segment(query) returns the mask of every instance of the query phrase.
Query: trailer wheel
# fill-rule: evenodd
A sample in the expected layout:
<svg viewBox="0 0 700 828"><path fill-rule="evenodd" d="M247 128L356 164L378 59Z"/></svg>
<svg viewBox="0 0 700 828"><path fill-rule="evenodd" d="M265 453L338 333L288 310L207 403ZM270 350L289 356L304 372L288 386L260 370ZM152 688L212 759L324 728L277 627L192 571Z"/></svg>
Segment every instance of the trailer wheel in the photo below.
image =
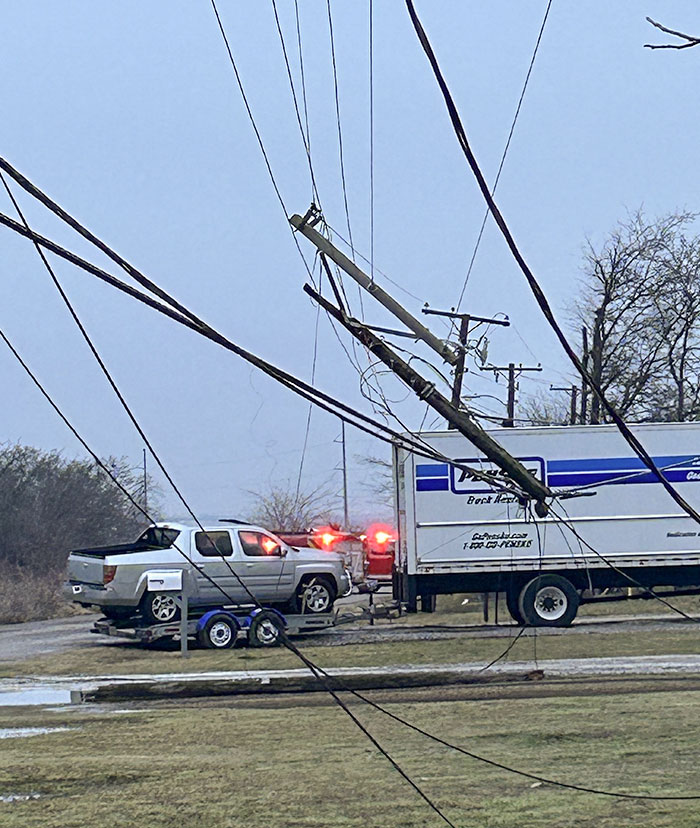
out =
<svg viewBox="0 0 700 828"><path fill-rule="evenodd" d="M578 593L570 581L560 575L544 574L532 579L521 591L518 604L519 610L525 622L532 626L569 626L576 616L580 600Z"/></svg>
<svg viewBox="0 0 700 828"><path fill-rule="evenodd" d="M203 647L213 649L228 649L233 647L236 642L238 631L238 625L227 613L218 613L211 616L197 633L197 639L199 644Z"/></svg>
<svg viewBox="0 0 700 828"><path fill-rule="evenodd" d="M513 588L506 591L506 606L513 620L520 626L524 626L526 622L519 608L519 592L517 588Z"/></svg>
<svg viewBox="0 0 700 828"><path fill-rule="evenodd" d="M248 641L250 646L259 648L278 646L281 642L282 635L284 631L284 624L280 618L276 613L263 610L252 618L248 631Z"/></svg>
<svg viewBox="0 0 700 828"><path fill-rule="evenodd" d="M296 610L303 614L317 614L329 612L332 608L337 594L333 584L326 578L322 576L315 576L305 581L300 587L296 597Z"/></svg>
<svg viewBox="0 0 700 828"><path fill-rule="evenodd" d="M141 603L141 609L144 619L150 624L168 623L179 619L180 615L180 611L173 594L171 593L146 592Z"/></svg>

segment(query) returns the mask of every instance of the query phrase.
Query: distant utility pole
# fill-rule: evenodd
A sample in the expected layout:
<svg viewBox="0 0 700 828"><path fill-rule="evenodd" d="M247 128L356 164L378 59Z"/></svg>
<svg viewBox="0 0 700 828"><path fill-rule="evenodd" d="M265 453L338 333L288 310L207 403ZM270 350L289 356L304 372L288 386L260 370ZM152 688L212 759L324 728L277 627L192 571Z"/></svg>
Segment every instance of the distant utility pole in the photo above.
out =
<svg viewBox="0 0 700 828"><path fill-rule="evenodd" d="M570 412L569 425L576 425L577 415L577 405L578 387L573 384L568 387L556 387L550 384L550 391L562 391L570 394Z"/></svg>
<svg viewBox="0 0 700 828"><path fill-rule="evenodd" d="M341 419L341 435L342 457L343 498L344 514L344 520L343 527L346 532L349 526L348 498L347 475L346 450L345 421Z"/></svg>
<svg viewBox="0 0 700 828"><path fill-rule="evenodd" d="M147 457L146 450L144 447L143 452L143 486L144 508L144 512L148 515L148 489L147 466Z"/></svg>
<svg viewBox="0 0 700 828"><path fill-rule="evenodd" d="M525 367L520 364L517 366L513 363L509 363L508 366L479 366L481 370L488 371L492 371L496 376L507 373L508 383L507 417L502 422L503 427L514 427L515 411L515 403L516 381L520 374L527 371L533 371L542 372L541 366L531 367Z"/></svg>
<svg viewBox="0 0 700 828"><path fill-rule="evenodd" d="M422 313L430 315L435 315L455 319L460 319L459 339L460 347L458 358L454 366L454 377L451 402L455 408L459 408L461 401L463 378L465 371L465 362L470 323L474 322L478 324L485 323L506 326L510 325L508 319L501 319L487 318L453 311L442 311L424 307ZM448 429L454 429L457 427L452 423L448 423Z"/></svg>
<svg viewBox="0 0 700 828"><path fill-rule="evenodd" d="M581 390L581 405L580 420L581 424L585 424L587 421L587 411L588 389L586 382L582 379ZM586 326L582 326L582 363L585 371L588 371L589 350L588 349L588 334Z"/></svg>

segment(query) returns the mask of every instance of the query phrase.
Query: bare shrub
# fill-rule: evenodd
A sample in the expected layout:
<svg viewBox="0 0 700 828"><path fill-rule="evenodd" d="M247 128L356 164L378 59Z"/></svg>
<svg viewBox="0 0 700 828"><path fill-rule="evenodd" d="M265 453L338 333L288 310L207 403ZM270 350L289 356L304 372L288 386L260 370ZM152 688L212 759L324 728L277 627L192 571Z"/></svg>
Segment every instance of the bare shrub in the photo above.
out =
<svg viewBox="0 0 700 828"><path fill-rule="evenodd" d="M66 572L62 569L36 569L0 561L0 623L16 623L45 619L74 614L76 609L62 597L61 591Z"/></svg>

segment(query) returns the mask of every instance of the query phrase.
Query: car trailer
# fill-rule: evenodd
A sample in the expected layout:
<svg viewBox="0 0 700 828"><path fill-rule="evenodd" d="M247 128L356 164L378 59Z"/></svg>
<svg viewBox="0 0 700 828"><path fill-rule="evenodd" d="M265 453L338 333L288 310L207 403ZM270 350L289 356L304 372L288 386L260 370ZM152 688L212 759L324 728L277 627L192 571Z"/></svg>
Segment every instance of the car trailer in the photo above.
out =
<svg viewBox="0 0 700 828"><path fill-rule="evenodd" d="M91 633L135 640L147 645L165 639L180 639L184 655L187 649L187 639L193 639L202 647L213 649L228 649L245 640L251 647L272 647L280 644L283 634L294 635L318 631L334 626L339 620L334 612L320 615L286 615L278 610L270 608L256 608L249 611L222 607L210 610L195 618L189 617L183 625L183 619L167 623L149 625L141 622L140 617L124 620L100 619L94 623Z"/></svg>

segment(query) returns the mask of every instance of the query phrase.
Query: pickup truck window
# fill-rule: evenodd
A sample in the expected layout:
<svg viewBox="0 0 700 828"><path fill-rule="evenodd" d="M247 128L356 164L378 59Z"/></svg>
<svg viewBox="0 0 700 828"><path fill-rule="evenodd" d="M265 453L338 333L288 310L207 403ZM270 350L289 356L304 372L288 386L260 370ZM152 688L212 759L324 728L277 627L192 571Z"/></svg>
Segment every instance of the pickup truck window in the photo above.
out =
<svg viewBox="0 0 700 828"><path fill-rule="evenodd" d="M147 546L162 549L170 548L175 542L180 533L177 529L151 526L138 538L137 543L142 543Z"/></svg>
<svg viewBox="0 0 700 828"><path fill-rule="evenodd" d="M248 531L240 531L238 534L244 554L248 556L256 556L261 557L268 556L281 556L281 548L279 542L264 533Z"/></svg>
<svg viewBox="0 0 700 828"><path fill-rule="evenodd" d="M195 532L195 545L197 550L201 555L213 557L230 556L232 553L232 547L230 535L228 531L213 531L209 532Z"/></svg>

